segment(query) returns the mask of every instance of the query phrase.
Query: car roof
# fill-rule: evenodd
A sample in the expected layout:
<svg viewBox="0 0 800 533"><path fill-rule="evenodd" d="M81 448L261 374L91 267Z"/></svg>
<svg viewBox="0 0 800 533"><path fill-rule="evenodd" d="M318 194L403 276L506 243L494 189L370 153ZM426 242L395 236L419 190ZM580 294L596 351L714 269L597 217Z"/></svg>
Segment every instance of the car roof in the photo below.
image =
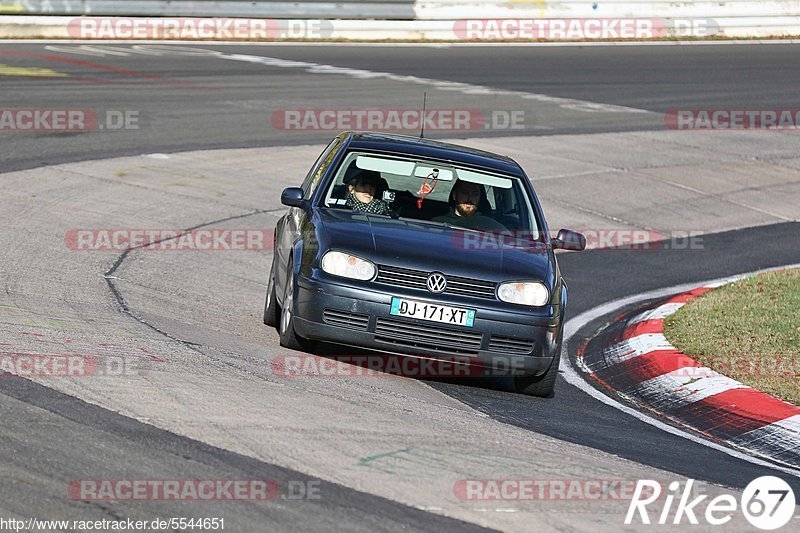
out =
<svg viewBox="0 0 800 533"><path fill-rule="evenodd" d="M444 161L455 162L517 176L523 175L520 166L509 157L481 150L434 140L403 135L372 132L348 132L350 137L349 148L359 150L385 152L417 156Z"/></svg>

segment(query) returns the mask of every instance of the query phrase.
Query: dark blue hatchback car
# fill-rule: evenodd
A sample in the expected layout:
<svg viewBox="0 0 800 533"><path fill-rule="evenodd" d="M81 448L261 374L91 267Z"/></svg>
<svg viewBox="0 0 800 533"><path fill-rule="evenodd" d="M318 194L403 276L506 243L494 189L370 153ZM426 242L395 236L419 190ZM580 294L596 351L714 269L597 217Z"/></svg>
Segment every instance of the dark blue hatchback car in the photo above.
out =
<svg viewBox="0 0 800 533"><path fill-rule="evenodd" d="M386 134L345 132L336 137L318 158L301 187L286 188L281 200L290 210L276 223L274 255L264 310L264 323L278 328L282 347L309 351L315 341L327 341L380 352L450 361L485 370L488 375L511 373L518 391L538 396L551 395L557 374L568 289L560 273L554 249L582 250L586 244L583 235L562 229L556 238L551 238L532 185L519 165L508 157L427 139Z"/></svg>

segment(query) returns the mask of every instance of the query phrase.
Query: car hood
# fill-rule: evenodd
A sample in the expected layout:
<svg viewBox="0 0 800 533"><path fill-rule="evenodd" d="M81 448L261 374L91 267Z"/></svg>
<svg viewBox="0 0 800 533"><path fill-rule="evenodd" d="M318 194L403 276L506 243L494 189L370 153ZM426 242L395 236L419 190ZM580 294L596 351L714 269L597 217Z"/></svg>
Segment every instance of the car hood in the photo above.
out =
<svg viewBox="0 0 800 533"><path fill-rule="evenodd" d="M515 280L541 280L551 284L553 254L543 243L532 243L528 246L505 246L498 234L466 230L435 224L370 215L347 210L329 209L318 211L317 236L321 251L332 249L353 253L376 263L426 271L441 271L447 274L497 282Z"/></svg>

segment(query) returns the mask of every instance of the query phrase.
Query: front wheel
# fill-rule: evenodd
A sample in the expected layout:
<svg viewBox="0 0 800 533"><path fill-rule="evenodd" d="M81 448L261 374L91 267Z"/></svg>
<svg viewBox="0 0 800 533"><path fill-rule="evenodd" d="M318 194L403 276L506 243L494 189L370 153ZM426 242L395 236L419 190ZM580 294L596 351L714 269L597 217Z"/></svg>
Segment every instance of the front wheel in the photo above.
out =
<svg viewBox="0 0 800 533"><path fill-rule="evenodd" d="M553 351L554 357L547 371L542 376L520 376L514 378L515 388L518 393L539 397L549 397L553 395L556 380L559 368L561 351L561 342L563 330L558 332L558 340Z"/></svg>
<svg viewBox="0 0 800 533"><path fill-rule="evenodd" d="M551 364L546 373L540 376L524 376L514 377L515 388L517 392L538 397L550 397L554 392L555 383L558 372L560 360L560 353L556 353Z"/></svg>
<svg viewBox="0 0 800 533"><path fill-rule="evenodd" d="M280 316L279 330L280 346L299 351L312 351L315 345L315 343L296 334L294 327L294 283L293 264L290 260L287 270L287 276Z"/></svg>

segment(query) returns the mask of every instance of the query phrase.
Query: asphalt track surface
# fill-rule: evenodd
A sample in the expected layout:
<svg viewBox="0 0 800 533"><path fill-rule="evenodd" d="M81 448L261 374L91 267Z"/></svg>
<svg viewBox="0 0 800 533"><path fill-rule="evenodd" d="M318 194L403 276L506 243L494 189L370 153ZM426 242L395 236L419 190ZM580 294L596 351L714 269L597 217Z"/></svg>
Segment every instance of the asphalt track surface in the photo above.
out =
<svg viewBox="0 0 800 533"><path fill-rule="evenodd" d="M524 48L506 47L451 47L311 46L307 47L219 46L205 45L193 47L229 54L248 54L442 80L629 107L649 111L628 118L612 113L587 116L541 114L532 102L462 95L452 90L435 90L425 85L367 83L308 75L299 69L265 68L245 62L210 60L207 55L153 55L164 46L147 47L151 53L124 53L126 46L92 45L96 53L64 53L57 51L71 45L0 45L0 65L48 68L68 78L2 77L3 106L11 108L58 108L66 99L75 107L103 110L132 110L138 112L140 127L149 133L145 136L136 131L46 134L0 133L4 148L0 161L6 171L62 162L153 152L170 152L198 149L322 143L330 139L332 131L284 131L270 126L270 114L283 109L310 108L345 109L355 107L420 109L423 91L428 91L428 109L467 108L516 110L525 112L525 130L495 129L464 132L463 136L575 133L664 129L663 113L676 109L792 109L796 104L794 89L800 82L800 59L793 45L764 45ZM459 136L459 132L427 132L430 138Z"/></svg>
<svg viewBox="0 0 800 533"><path fill-rule="evenodd" d="M167 54L153 55L65 54L36 45L0 45L0 64L47 68L70 75L66 78L0 77L4 108L60 108L67 99L72 107L139 111L142 131L71 133L1 133L0 172L114 156L213 148L324 143L332 134L326 131L281 131L269 127L270 112L289 108L366 105L392 101L391 107L417 107L421 89L380 87L283 68L255 68L246 62ZM781 45L731 46L580 48L529 48L237 47L234 52L415 76L630 107L650 112L634 116L621 127L616 117L603 114L579 121L548 116L526 135L663 129L662 113L673 108L791 109L800 73L797 47ZM94 515L153 518L153 506L120 503L79 508L57 498L42 502L42 494L52 494L92 466L125 464L134 477L169 472L176 477L303 479L310 477L163 431L18 378L0 381L2 420L0 448L14 477L37 483L0 484L4 509L32 515L31 501L82 519L90 507ZM559 378L554 399L536 400L511 393L492 383L430 382L433 387L498 420L529 431L584 445L681 475L740 489L757 476L776 473L656 429L598 402ZM617 298L663 287L800 262L797 222L705 236L702 251L657 250L646 252L598 251L562 255L559 262L570 286L570 316ZM474 526L327 482L324 501L264 508L244 505L235 508L239 522L255 528L325 530L334 526L351 530L463 530ZM473 105L472 96L433 91L439 108ZM577 334L570 351L602 324L598 320ZM481 135L521 134L517 131L480 131ZM800 489L798 479L785 476L797 493ZM164 502L162 515L178 514ZM58 442L75 442L74 448L58 447ZM454 136L433 131L430 137ZM212 503L203 514L214 515ZM231 50L203 45L203 49ZM229 503L223 513L233 514Z"/></svg>
<svg viewBox="0 0 800 533"><path fill-rule="evenodd" d="M795 264L800 258L800 250L785 245L796 239L800 224L789 223L704 236L704 249L689 252L682 250L656 250L647 252L618 250L596 250L585 253L562 256L559 262L574 298L570 302L572 316L609 301L633 294L681 284L709 280L776 266ZM624 457L683 475L716 482L733 487L741 487L765 472L763 468L745 464L700 445L677 439L665 438L662 432L642 422L631 420L613 409L594 405L586 395L560 382L556 395L558 401L544 404L535 412L513 395L499 394L486 389L464 389L445 384L438 387L463 401L508 423L569 441L588 445ZM579 332L568 349L572 357L582 343L615 317L599 317ZM788 479L794 486L798 486L797 480ZM730 252L736 249L735 261Z"/></svg>

